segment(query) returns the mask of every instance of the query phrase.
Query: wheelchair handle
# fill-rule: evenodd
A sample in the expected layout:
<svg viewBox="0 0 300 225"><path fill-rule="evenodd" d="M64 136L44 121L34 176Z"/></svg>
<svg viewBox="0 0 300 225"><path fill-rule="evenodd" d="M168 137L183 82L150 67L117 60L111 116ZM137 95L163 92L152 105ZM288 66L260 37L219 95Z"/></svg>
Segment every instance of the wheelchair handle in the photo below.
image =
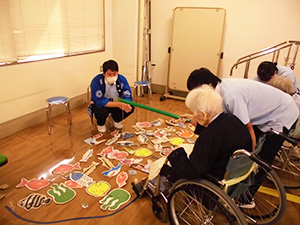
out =
<svg viewBox="0 0 300 225"><path fill-rule="evenodd" d="M268 163L261 159L260 157L245 150L241 149L242 150L237 150L234 152L232 157L235 158L238 154L242 154L246 155L253 161L261 166L269 172L272 170L272 166Z"/></svg>
<svg viewBox="0 0 300 225"><path fill-rule="evenodd" d="M299 140L295 138L291 137L286 134L282 132L277 131L271 128L270 131L266 132L269 133L267 132L272 133L278 135L282 137L287 141L291 143L293 146L297 146L299 142Z"/></svg>

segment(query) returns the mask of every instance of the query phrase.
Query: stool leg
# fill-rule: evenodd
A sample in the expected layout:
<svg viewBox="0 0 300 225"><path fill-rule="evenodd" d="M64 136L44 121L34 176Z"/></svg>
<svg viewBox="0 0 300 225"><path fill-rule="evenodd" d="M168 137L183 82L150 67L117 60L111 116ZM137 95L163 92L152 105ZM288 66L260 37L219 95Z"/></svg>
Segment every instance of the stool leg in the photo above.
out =
<svg viewBox="0 0 300 225"><path fill-rule="evenodd" d="M148 98L149 104L150 104L152 97L152 91L150 83L148 86Z"/></svg>
<svg viewBox="0 0 300 225"><path fill-rule="evenodd" d="M48 134L50 135L52 132L52 127L53 125L51 115L51 104L48 104L46 108L47 123L48 127Z"/></svg>
<svg viewBox="0 0 300 225"><path fill-rule="evenodd" d="M69 133L71 133L72 122L71 115L70 106L69 101L66 101L65 104L67 114L67 118L68 124Z"/></svg>
<svg viewBox="0 0 300 225"><path fill-rule="evenodd" d="M137 95L137 89L135 89L139 86L136 84L134 84L134 89L133 93L136 98Z"/></svg>

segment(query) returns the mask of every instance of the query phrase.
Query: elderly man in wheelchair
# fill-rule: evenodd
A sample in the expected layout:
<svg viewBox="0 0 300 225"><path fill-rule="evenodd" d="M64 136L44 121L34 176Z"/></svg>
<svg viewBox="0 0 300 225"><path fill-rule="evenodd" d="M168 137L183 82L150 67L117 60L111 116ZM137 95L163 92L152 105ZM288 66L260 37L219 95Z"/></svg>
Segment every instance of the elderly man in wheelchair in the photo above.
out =
<svg viewBox="0 0 300 225"><path fill-rule="evenodd" d="M140 181L132 182L133 189L139 197L146 191L150 195L153 205L153 211L157 218L163 222L170 220L171 224L246 224L250 222L258 224L270 224L280 219L284 211L285 193L280 181L273 172L268 164L259 160L255 154L251 154L252 148L252 142L248 129L239 119L232 115L224 113L222 107L222 99L218 92L206 84L191 91L186 98L186 105L193 113L192 121L197 121L195 133L200 135L191 149L186 146L177 148L167 157L161 158L152 164L148 178ZM258 199L257 205L243 206L243 200L253 197L258 188L256 186L254 192L246 191L253 182L254 172L261 169L265 170L268 178L267 188L275 188L279 193L279 197L266 199L273 207L259 201L265 197L260 192L255 195ZM256 151L260 150L262 143L258 147ZM256 165L252 160L259 162ZM264 214L259 212L263 210Z"/></svg>

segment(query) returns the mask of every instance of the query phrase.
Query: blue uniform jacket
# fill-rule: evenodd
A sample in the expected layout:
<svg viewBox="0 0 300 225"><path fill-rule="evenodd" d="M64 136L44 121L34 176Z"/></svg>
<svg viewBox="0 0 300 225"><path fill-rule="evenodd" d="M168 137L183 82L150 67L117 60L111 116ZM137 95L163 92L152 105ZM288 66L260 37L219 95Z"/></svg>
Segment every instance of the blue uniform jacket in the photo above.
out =
<svg viewBox="0 0 300 225"><path fill-rule="evenodd" d="M99 74L92 80L91 85L91 101L95 103L98 108L102 108L103 107L110 101L108 98L104 97L105 91L105 85L104 78L103 74ZM118 73L118 79L116 83L118 94L119 92L119 97L128 100L132 101L132 95L131 90L126 78L122 75Z"/></svg>

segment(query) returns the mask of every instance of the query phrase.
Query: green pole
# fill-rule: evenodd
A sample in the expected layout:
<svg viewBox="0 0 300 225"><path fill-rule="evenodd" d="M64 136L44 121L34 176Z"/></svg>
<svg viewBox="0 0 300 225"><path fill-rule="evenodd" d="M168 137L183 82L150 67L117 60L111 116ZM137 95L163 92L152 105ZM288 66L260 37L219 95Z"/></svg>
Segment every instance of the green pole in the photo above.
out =
<svg viewBox="0 0 300 225"><path fill-rule="evenodd" d="M148 110L164 115L174 118L178 119L181 117L178 115L174 114L161 110L148 106L144 105L131 101L120 98L116 100L118 101L129 104L133 106L134 106Z"/></svg>

